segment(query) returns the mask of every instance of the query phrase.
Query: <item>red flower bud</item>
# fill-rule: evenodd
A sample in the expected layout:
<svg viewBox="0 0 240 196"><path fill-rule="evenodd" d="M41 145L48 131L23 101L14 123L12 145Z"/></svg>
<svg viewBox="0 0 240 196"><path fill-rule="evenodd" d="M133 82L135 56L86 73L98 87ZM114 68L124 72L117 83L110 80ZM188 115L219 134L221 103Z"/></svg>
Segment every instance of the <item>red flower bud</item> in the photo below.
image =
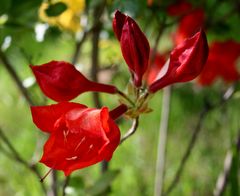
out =
<svg viewBox="0 0 240 196"><path fill-rule="evenodd" d="M35 106L31 107L32 114L34 123L42 130L50 132L50 136L44 146L44 150L43 155L40 161L52 169L63 170L66 176L75 170L90 166L103 160L109 161L111 158L113 153L119 144L120 140L120 133L119 129L109 115L108 109L104 107L100 109L87 108L86 106L76 103L63 102L48 106Z"/></svg>
<svg viewBox="0 0 240 196"><path fill-rule="evenodd" d="M122 53L125 60L132 74L134 84L138 87L141 86L142 82L142 77L146 70L148 66L150 47L147 39L137 24L131 17L123 15L121 12L117 11L113 20L113 28L115 33L117 37L120 41Z"/></svg>
<svg viewBox="0 0 240 196"><path fill-rule="evenodd" d="M114 120L118 119L118 118L124 114L128 109L128 107L124 104L122 104L120 105L112 110L111 110L109 114L110 114L110 117Z"/></svg>
<svg viewBox="0 0 240 196"><path fill-rule="evenodd" d="M60 61L51 61L51 62L44 64L40 66L31 66L32 70L41 89L45 95L54 100L59 102L62 101L68 101L76 97L83 92L92 91L111 93L111 94L116 93L116 87L111 85L107 85L94 82L91 81L86 78L77 70L75 68L72 64L66 62Z"/></svg>
<svg viewBox="0 0 240 196"><path fill-rule="evenodd" d="M122 32L122 28L123 28L126 17L127 16L123 14L118 10L114 13L114 17L112 23L113 28L115 35L118 39L120 42Z"/></svg>
<svg viewBox="0 0 240 196"><path fill-rule="evenodd" d="M201 72L206 62L208 55L208 46L206 36L204 32L205 31L200 30L200 31L190 38L185 40L182 44L179 45L171 52L170 57L169 65L166 74L161 78L156 81L152 84L150 85L149 90L149 91L153 93L157 91L170 84L178 82L186 82L192 80L198 76Z"/></svg>

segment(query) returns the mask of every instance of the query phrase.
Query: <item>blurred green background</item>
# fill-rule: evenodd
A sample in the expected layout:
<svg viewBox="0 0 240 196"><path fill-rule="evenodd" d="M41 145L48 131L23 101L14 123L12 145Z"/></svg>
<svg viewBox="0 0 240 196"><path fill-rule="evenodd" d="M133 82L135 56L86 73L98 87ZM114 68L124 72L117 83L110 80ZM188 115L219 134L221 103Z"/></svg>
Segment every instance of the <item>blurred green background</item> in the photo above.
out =
<svg viewBox="0 0 240 196"><path fill-rule="evenodd" d="M153 47L159 28L159 24L164 19L173 24L164 30L157 48L161 52L172 50L171 33L176 30L178 22L175 18L167 15L167 7L177 1L168 1L108 0L64 1L67 10L72 9L74 20L77 19L77 25L68 21L51 22L43 18L39 19L39 10L43 3L51 3L40 0L0 0L0 43L1 47L0 66L0 128L23 159L32 164L36 164L42 175L47 172L48 168L37 162L41 156L42 148L47 136L36 128L32 121L28 103L23 96L5 65L4 57L10 63L33 100L38 105L54 103L43 95L36 83L29 67L30 64L37 65L53 60L62 60L71 62L77 46L82 38L84 31L88 31L94 23L96 11L99 5L106 5L101 17L102 19L99 46L100 69L99 78L102 82L114 84L124 91L129 80L130 75L121 54L119 44L114 36L111 25L112 15L116 8L134 17L148 38ZM103 195L107 194L105 189L111 184L109 195L120 196L124 195L149 196L154 194L154 186L158 139L162 104L162 90L152 98L149 105L153 112L141 115L139 128L135 134L116 150L109 166L109 172L101 178L100 164L76 171L72 175L69 185L66 190L67 195ZM239 130L240 100L239 87L236 81L236 92L225 104L215 108L207 113L202 124L202 128L179 182L170 195L212 195L218 176L222 172L227 151L234 152ZM219 80L210 86L204 87L200 86L195 82L174 85L172 89L168 136L167 143L164 188L168 187L173 178L198 122L200 114L206 106L206 103L211 105L219 102L224 91L233 84ZM44 195L38 178L27 168L12 157L11 152L5 142L0 138L0 195L14 195L18 196L39 195ZM240 24L239 12L240 6L238 1L209 0L196 2L192 1L193 5L203 8L211 24L208 31L208 40L224 40L231 39L239 42ZM90 78L91 60L91 35L88 35L81 48L81 54L75 63L78 68ZM238 191L239 165L238 152L234 161L236 167L231 167L230 176L226 188L225 195L237 195ZM113 109L118 104L118 96L100 95L102 103ZM75 101L94 107L91 93L86 93L78 97ZM119 122L121 132L125 133L131 125L131 120L124 118ZM62 8L52 8L49 12L57 17L66 11ZM61 195L61 188L64 178L63 173L58 172L58 179L59 195ZM46 179L47 187L51 189L51 176ZM210 12L214 6L215 12ZM81 5L77 10L77 4ZM73 2L73 7L69 2Z"/></svg>

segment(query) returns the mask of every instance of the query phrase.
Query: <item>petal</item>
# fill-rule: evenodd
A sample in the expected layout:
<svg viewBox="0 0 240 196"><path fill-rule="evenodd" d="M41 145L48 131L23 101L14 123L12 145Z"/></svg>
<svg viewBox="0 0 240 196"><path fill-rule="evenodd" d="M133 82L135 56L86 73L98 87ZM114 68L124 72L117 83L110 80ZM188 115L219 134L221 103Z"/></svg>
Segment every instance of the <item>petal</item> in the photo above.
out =
<svg viewBox="0 0 240 196"><path fill-rule="evenodd" d="M126 18L126 15L122 14L118 9L116 12L115 10L114 17L112 23L113 29L115 34L119 41L120 41L122 32L122 27L123 29L124 22Z"/></svg>
<svg viewBox="0 0 240 196"><path fill-rule="evenodd" d="M47 96L52 99L56 101L67 101L72 99L79 95L82 92L86 91L88 87L89 82L80 72L76 70L74 66L66 62L60 61L51 61L51 62L44 64L40 66L31 66L32 70L41 89L45 94Z"/></svg>
<svg viewBox="0 0 240 196"><path fill-rule="evenodd" d="M174 38L174 42L176 45L180 44L187 38L193 36L201 27L202 29L205 21L205 14L203 9L199 8L193 10L184 16L182 18L180 21L179 26L176 32L173 37Z"/></svg>
<svg viewBox="0 0 240 196"><path fill-rule="evenodd" d="M236 64L238 57L240 57L240 44L235 42L231 40L226 40L228 41L220 42L212 42L209 51L209 55L207 63L203 70L198 79L198 83L202 85L210 85L219 77L223 79L224 81L228 82L232 82L238 80L240 75L239 74Z"/></svg>
<svg viewBox="0 0 240 196"><path fill-rule="evenodd" d="M65 116L66 123L68 129L58 129L54 132L51 133L50 137L46 143L44 147L44 152L41 160L39 161L50 167L55 169L64 171L65 175L69 175L72 171L86 167L94 164L99 162L103 160L108 160L111 158L114 151L118 145L120 140L120 132L117 126L112 119L109 118L108 109L105 107L101 109L82 108L80 109L74 109L68 112Z"/></svg>
<svg viewBox="0 0 240 196"><path fill-rule="evenodd" d="M203 69L207 59L208 55L208 46L206 37L205 33L201 30L192 37L188 39L186 39L183 43L178 46L171 52L169 66L167 71L165 75L161 78L150 85L149 90L149 91L153 93L157 91L170 84L178 82L186 82L192 80L198 76L201 72Z"/></svg>
<svg viewBox="0 0 240 196"><path fill-rule="evenodd" d="M54 100L59 102L64 101L68 101L76 97L80 94L84 92L90 91L94 91L110 93L116 93L116 87L111 85L107 85L89 81L89 80L82 75L72 64L66 62L60 61L52 61L44 65L38 66L31 66L32 70L41 89L45 95Z"/></svg>
<svg viewBox="0 0 240 196"><path fill-rule="evenodd" d="M70 110L76 108L87 108L84 105L75 103L67 102L62 102L60 103L47 106L31 106L31 110L32 116L33 121L38 128L45 132L50 132L54 131L54 125L58 119Z"/></svg>
<svg viewBox="0 0 240 196"><path fill-rule="evenodd" d="M141 85L142 81L142 77L146 70L147 70L149 58L150 48L149 44L147 39L137 24L131 17L127 16L125 20L124 25L122 29L122 33L120 42L121 46L121 50L124 58L133 76L133 81L136 87L142 86Z"/></svg>

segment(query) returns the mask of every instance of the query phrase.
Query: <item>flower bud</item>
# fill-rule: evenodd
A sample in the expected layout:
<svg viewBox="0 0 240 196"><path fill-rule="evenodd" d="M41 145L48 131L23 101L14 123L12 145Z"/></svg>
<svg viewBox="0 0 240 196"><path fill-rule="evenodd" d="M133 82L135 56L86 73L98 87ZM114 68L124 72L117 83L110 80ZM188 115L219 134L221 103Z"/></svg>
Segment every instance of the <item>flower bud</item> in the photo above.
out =
<svg viewBox="0 0 240 196"><path fill-rule="evenodd" d="M166 73L163 77L159 79L150 85L149 90L149 92L154 93L157 91L170 84L178 82L186 82L192 80L198 76L201 72L204 67L205 64L208 56L208 46L206 36L204 32L205 31L200 30L200 31L190 38L185 40L182 44L179 45L171 52L169 65Z"/></svg>
<svg viewBox="0 0 240 196"><path fill-rule="evenodd" d="M138 87L140 87L142 83L142 79L143 75L147 69L148 66L150 47L147 39L137 24L131 17L123 15L121 12L117 11L113 20L113 28L116 35L120 42L122 54L129 68L133 78L134 85Z"/></svg>

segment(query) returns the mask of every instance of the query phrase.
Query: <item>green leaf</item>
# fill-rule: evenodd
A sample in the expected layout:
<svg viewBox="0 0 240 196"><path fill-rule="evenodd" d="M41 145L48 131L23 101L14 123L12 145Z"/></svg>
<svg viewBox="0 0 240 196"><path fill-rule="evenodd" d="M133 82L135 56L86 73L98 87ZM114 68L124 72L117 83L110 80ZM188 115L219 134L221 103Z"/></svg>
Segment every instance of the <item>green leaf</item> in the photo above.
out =
<svg viewBox="0 0 240 196"><path fill-rule="evenodd" d="M0 7L0 16L8 11L11 6L11 0L1 0Z"/></svg>
<svg viewBox="0 0 240 196"><path fill-rule="evenodd" d="M54 17L59 15L63 13L67 8L67 5L62 2L57 2L59 3L52 4L45 10L46 14L50 17Z"/></svg>
<svg viewBox="0 0 240 196"><path fill-rule="evenodd" d="M94 185L88 188L87 187L86 193L90 195L98 195L105 192L109 187L112 183L112 182L117 176L120 172L119 170L111 170L107 171L98 179Z"/></svg>
<svg viewBox="0 0 240 196"><path fill-rule="evenodd" d="M80 176L74 176L70 178L70 182L69 182L68 186L72 187L76 189L83 189L85 185L84 183L84 179Z"/></svg>

